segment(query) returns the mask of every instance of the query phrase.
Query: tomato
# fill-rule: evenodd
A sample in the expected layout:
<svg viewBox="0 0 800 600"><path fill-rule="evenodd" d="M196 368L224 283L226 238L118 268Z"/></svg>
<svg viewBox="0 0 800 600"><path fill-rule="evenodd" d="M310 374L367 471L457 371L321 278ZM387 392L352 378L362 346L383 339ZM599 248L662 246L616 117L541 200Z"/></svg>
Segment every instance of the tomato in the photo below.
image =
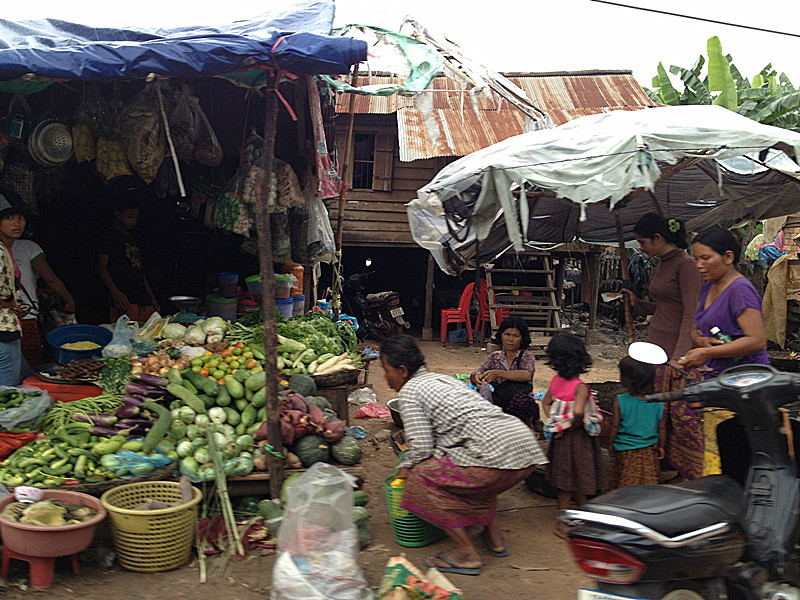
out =
<svg viewBox="0 0 800 600"><path fill-rule="evenodd" d="M240 367L240 363L238 361L234 360L229 365L229 367L233 370L235 370L239 368Z"/></svg>
<svg viewBox="0 0 800 600"><path fill-rule="evenodd" d="M235 347L232 349L232 353L234 356L238 356L242 354L243 352L241 348Z"/></svg>
<svg viewBox="0 0 800 600"><path fill-rule="evenodd" d="M209 351L207 351L202 354L205 356L213 356L213 353Z"/></svg>
<svg viewBox="0 0 800 600"><path fill-rule="evenodd" d="M198 373L201 371L201 367L199 366L192 366L191 369L194 372Z"/></svg>
<svg viewBox="0 0 800 600"><path fill-rule="evenodd" d="M61 485L76 485L80 483L78 479L71 478L67 478L62 481Z"/></svg>
<svg viewBox="0 0 800 600"><path fill-rule="evenodd" d="M217 384L220 385L225 385L225 380L223 378L219 378L217 381Z"/></svg>
<svg viewBox="0 0 800 600"><path fill-rule="evenodd" d="M207 368L201 368L199 372L200 372L200 374L204 376L208 376L209 374L209 369Z"/></svg>
<svg viewBox="0 0 800 600"><path fill-rule="evenodd" d="M245 366L248 370L252 369L258 365L258 363L255 359L251 359L247 361Z"/></svg>
<svg viewBox="0 0 800 600"><path fill-rule="evenodd" d="M227 348L220 353L220 356L225 357L233 356L232 355L232 350L229 346L229 348Z"/></svg>
<svg viewBox="0 0 800 600"><path fill-rule="evenodd" d="M225 372L220 370L217 370L213 372L213 376L220 382L221 381L224 385L224 378L226 374Z"/></svg>
<svg viewBox="0 0 800 600"><path fill-rule="evenodd" d="M250 359L253 358L253 353L249 350L242 353L242 357L246 359Z"/></svg>

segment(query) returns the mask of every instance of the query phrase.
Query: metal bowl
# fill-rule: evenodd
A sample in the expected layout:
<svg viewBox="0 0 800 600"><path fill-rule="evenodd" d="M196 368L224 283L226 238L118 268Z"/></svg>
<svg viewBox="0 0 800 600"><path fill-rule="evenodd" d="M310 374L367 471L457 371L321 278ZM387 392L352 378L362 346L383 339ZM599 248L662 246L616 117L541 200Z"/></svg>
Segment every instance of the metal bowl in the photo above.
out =
<svg viewBox="0 0 800 600"><path fill-rule="evenodd" d="M178 295L169 297L168 300L172 303L182 312L195 313L199 307L203 299L192 296Z"/></svg>
<svg viewBox="0 0 800 600"><path fill-rule="evenodd" d="M389 407L392 418L394 422L398 427L403 428L403 424L400 412L398 408L399 399L395 398L387 401L387 406Z"/></svg>

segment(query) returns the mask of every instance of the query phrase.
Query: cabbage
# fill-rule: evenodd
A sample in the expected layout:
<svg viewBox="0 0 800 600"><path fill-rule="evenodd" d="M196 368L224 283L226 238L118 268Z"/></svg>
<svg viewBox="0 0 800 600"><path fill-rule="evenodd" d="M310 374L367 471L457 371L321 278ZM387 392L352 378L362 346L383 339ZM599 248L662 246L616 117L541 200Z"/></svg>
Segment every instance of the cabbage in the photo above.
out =
<svg viewBox="0 0 800 600"><path fill-rule="evenodd" d="M194 447L190 441L181 441L177 447L177 451L178 455L182 458L193 455L195 451Z"/></svg>
<svg viewBox="0 0 800 600"><path fill-rule="evenodd" d="M207 414L198 414L195 419L194 423L198 429L198 434L202 435L206 428L210 425L211 421Z"/></svg>
<svg viewBox="0 0 800 600"><path fill-rule="evenodd" d="M226 412L220 407L213 407L208 410L208 415L212 422L219 423L224 423L227 417Z"/></svg>
<svg viewBox="0 0 800 600"><path fill-rule="evenodd" d="M224 319L218 316L213 316L205 321L202 326L204 332L209 335L224 335L227 331L227 324Z"/></svg>
<svg viewBox="0 0 800 600"><path fill-rule="evenodd" d="M205 342L206 335L201 325L194 324L187 330L185 335L184 340L187 344L194 344L199 345Z"/></svg>
<svg viewBox="0 0 800 600"><path fill-rule="evenodd" d="M188 406L182 406L178 411L180 420L188 425L193 423L195 418L196 414L194 410Z"/></svg>
<svg viewBox="0 0 800 600"><path fill-rule="evenodd" d="M209 463L211 459L208 449L204 448L201 448L195 451L194 458L200 465L204 465L205 463Z"/></svg>
<svg viewBox="0 0 800 600"><path fill-rule="evenodd" d="M167 339L178 341L183 341L186 334L186 327L178 323L170 323L164 327L161 333L162 338Z"/></svg>
<svg viewBox="0 0 800 600"><path fill-rule="evenodd" d="M224 334L208 334L206 340L208 344L222 342L225 336Z"/></svg>

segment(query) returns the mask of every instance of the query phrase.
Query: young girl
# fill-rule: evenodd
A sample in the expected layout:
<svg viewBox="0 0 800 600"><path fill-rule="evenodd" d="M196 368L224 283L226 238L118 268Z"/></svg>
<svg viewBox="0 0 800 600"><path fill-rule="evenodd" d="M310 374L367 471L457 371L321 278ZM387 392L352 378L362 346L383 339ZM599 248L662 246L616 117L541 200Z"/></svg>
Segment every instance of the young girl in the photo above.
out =
<svg viewBox="0 0 800 600"><path fill-rule="evenodd" d="M597 493L605 487L604 472L598 439L588 435L584 428L584 411L591 392L589 386L577 377L586 372L593 362L581 339L573 334L563 333L554 337L549 343L546 351L548 359L546 363L556 371L543 402L543 409L546 417L551 418L551 408L555 400L559 400L560 414L570 414L569 427L555 433L549 444L546 477L551 484L558 489L557 508L563 510L568 508L572 499L579 505L585 504L587 495ZM555 533L566 540L566 525L557 520ZM565 421L553 414L553 421Z"/></svg>
<svg viewBox="0 0 800 600"><path fill-rule="evenodd" d="M666 437L666 425L664 417L663 403L647 403L642 396L653 393L656 369L653 365L637 361L630 357L625 357L619 362L620 380L628 391L617 396L613 402L611 426L609 436L613 450L611 456L610 489L640 484L658 484L658 465L660 460L664 458L664 445Z"/></svg>

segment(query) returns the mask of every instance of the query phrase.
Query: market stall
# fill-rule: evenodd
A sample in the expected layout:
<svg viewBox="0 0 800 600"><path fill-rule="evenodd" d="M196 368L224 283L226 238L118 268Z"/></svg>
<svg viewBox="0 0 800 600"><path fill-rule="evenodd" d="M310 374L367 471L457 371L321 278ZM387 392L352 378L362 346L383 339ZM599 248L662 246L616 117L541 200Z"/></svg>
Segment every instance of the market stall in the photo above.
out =
<svg viewBox="0 0 800 600"><path fill-rule="evenodd" d="M260 469L264 492L278 498L285 468L300 469L326 459L351 468L360 460L360 445L317 387L337 374L356 373L361 364L351 326L332 322L329 313L311 311L312 294L305 294L302 272L332 254L319 224L330 226L317 190L330 174L319 170L324 143L319 92L311 75L344 73L367 56L365 42L329 35L334 3L308 1L285 5L256 19L223 26L166 30L100 29L54 21L0 24L0 185L22 196L28 214L36 217L52 263L75 293L79 321L106 324L102 337L83 329L72 338L46 339L56 362L39 367L28 382L42 386L5 391L1 439L8 448L0 465L0 481L12 490L27 486L76 489L97 496L123 484L169 479L179 473L197 486L214 481L227 519L228 478L244 479ZM152 265L155 311L145 323L121 318L109 324L105 292L93 279L97 238L111 202L132 191L142 203L144 263ZM62 333L83 325L65 325L52 330Z"/></svg>

